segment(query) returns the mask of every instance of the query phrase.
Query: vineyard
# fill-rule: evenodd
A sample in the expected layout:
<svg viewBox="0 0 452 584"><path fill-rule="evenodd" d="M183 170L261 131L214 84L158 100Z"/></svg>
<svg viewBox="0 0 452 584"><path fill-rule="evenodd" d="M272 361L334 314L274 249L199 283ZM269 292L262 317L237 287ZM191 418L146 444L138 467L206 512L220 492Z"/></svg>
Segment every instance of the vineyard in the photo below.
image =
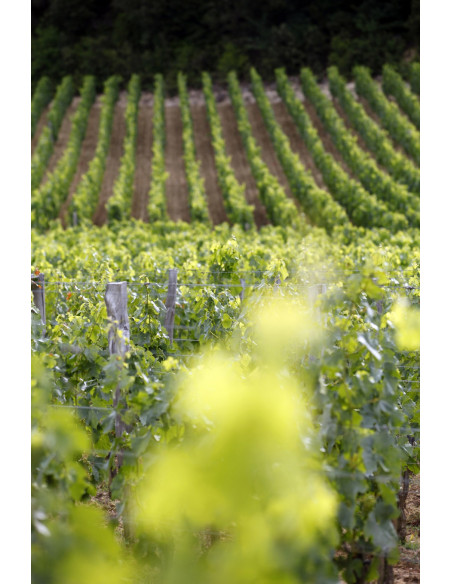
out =
<svg viewBox="0 0 452 584"><path fill-rule="evenodd" d="M410 79L386 64L377 80L363 66L353 69L353 82L347 82L333 66L320 84L308 67L292 78L279 68L269 86L252 67L246 84L230 71L226 86L216 86L207 72L202 75L202 89L189 89L184 73L177 75L177 96L167 96L164 76L156 75L152 92L142 90L140 75L108 77L99 96L94 76L85 76L79 88L68 75L56 87L44 76L35 87L31 107L32 331L32 569L35 583L243 583L258 582L340 584L419 582L419 522L407 516L419 479L420 452L419 255L420 193L419 154L419 64L412 63Z"/></svg>

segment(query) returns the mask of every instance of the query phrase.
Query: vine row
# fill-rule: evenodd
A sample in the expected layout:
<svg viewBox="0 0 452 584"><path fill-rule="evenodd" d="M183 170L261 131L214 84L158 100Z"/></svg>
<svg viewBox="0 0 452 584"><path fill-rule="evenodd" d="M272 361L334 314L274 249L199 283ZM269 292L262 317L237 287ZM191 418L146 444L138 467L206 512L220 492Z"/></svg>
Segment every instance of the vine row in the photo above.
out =
<svg viewBox="0 0 452 584"><path fill-rule="evenodd" d="M395 180L406 185L410 191L420 193L420 171L410 160L395 149L385 131L368 116L363 106L356 100L347 88L344 80L335 66L328 69L329 86L332 94L337 98L353 126L359 133L368 147L374 154L378 162L388 170Z"/></svg>
<svg viewBox="0 0 452 584"><path fill-rule="evenodd" d="M110 143L115 105L118 99L119 91L120 76L115 75L111 77L105 82L104 89L104 94L100 99L102 106L99 125L98 139L94 156L90 162L88 170L83 176L74 194L72 201L72 211L75 211L77 215L77 221L90 221L94 213L102 185Z"/></svg>
<svg viewBox="0 0 452 584"><path fill-rule="evenodd" d="M406 117L402 115L397 106L388 100L372 78L368 69L362 66L358 66L353 69L355 84L357 93L368 101L371 107L377 114L380 118L384 127L395 141L399 143L404 149L415 161L419 166L420 160L420 138L419 133L414 126Z"/></svg>
<svg viewBox="0 0 452 584"><path fill-rule="evenodd" d="M419 198L408 191L403 185L395 183L387 174L380 170L374 160L356 144L356 140L348 131L343 121L335 109L333 104L322 92L318 86L312 72L307 68L303 68L301 72L302 87L306 96L313 104L319 116L332 138L339 151L348 165L368 191L375 194L381 199L385 201L391 210L404 212L413 226L419 226Z"/></svg>
<svg viewBox="0 0 452 584"><path fill-rule="evenodd" d="M383 68L383 73L382 86L384 93L388 96L393 96L396 100L398 104L419 131L420 125L420 106L419 101L408 88L400 75L389 65L385 65Z"/></svg>
<svg viewBox="0 0 452 584"><path fill-rule="evenodd" d="M245 148L248 160L259 191L260 197L273 224L284 226L291 226L297 229L301 228L304 222L293 201L287 197L276 177L271 173L261 157L261 151L254 138L236 73L231 71L228 76L229 92L237 120L239 129Z"/></svg>
<svg viewBox="0 0 452 584"><path fill-rule="evenodd" d="M181 113L183 128L183 141L185 169L188 187L190 213L193 221L199 221L203 223L210 224L210 220L207 202L207 198L203 180L200 174L200 162L197 160L194 139L193 124L190 111L190 107L185 75L181 72L178 73L178 88L179 92Z"/></svg>
<svg viewBox="0 0 452 584"><path fill-rule="evenodd" d="M167 212L165 190L165 184L169 174L165 170L165 144L166 140L165 127L164 85L164 81L161 74L155 74L155 80L153 114L153 139L152 152L151 181L148 206L149 222L168 219Z"/></svg>
<svg viewBox="0 0 452 584"><path fill-rule="evenodd" d="M409 81L411 88L412 92L419 96L420 94L420 64L418 63L414 63L414 61L411 65L410 70L410 77Z"/></svg>
<svg viewBox="0 0 452 584"><path fill-rule="evenodd" d="M351 220L355 225L367 227L385 227L393 231L408 228L408 223L405 217L399 213L390 213L386 205L375 196L367 192L358 181L350 178L347 174L335 160L332 155L326 152L322 142L312 122L301 101L297 99L294 91L283 69L277 69L276 74L278 92L282 98L313 158L315 163L320 170L327 186L339 202L346 210Z"/></svg>
<svg viewBox="0 0 452 584"><path fill-rule="evenodd" d="M96 96L96 86L94 76L85 76L81 93L81 99L72 121L68 144L53 173L49 175L46 182L32 193L32 224L41 230L49 227L51 220L56 218L60 208L67 196L73 178L76 171L82 143L85 135L90 110Z"/></svg>
<svg viewBox="0 0 452 584"><path fill-rule="evenodd" d="M204 72L202 76L203 88L212 138L212 143L215 156L215 162L219 185L222 192L225 203L225 209L229 220L233 223L240 223L246 230L254 226L253 206L248 204L244 195L245 185L238 183L230 163L230 158L226 154L226 148L224 139L222 133L221 121L216 107L214 94L212 88L212 82L208 73Z"/></svg>
<svg viewBox="0 0 452 584"><path fill-rule="evenodd" d="M74 86L71 76L66 76L58 87L56 93L55 98L49 112L46 125L43 129L31 160L31 189L32 191L38 187L43 176L54 147L63 118L66 111L72 100L74 93Z"/></svg>
<svg viewBox="0 0 452 584"><path fill-rule="evenodd" d="M33 137L36 130L36 126L44 108L48 105L52 98L52 85L48 77L44 76L39 81L33 95L31 105L31 137Z"/></svg>
<svg viewBox="0 0 452 584"><path fill-rule="evenodd" d="M285 172L293 194L297 197L308 216L316 225L330 229L336 226L347 224L349 220L345 211L332 197L329 193L319 188L309 172L305 169L298 156L291 149L289 140L276 120L272 107L266 95L262 81L256 70L252 67L251 71L252 89L266 126L281 164Z"/></svg>

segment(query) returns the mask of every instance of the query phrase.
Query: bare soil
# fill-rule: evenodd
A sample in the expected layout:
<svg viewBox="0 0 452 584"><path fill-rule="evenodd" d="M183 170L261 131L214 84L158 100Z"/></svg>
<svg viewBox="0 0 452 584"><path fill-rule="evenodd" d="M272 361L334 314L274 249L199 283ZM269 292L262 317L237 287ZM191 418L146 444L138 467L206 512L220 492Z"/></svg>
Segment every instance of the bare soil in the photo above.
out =
<svg viewBox="0 0 452 584"><path fill-rule="evenodd" d="M406 543L399 546L400 559L394 567L394 584L420 584L420 475L410 477L410 486L406 504L407 530ZM109 494L108 489L105 485L101 485L96 495L91 498L90 502L105 512L109 521L118 522L115 533L120 542L124 544L124 527L122 517L118 521L116 508L119 501L113 501ZM206 529L199 534L201 544L203 551L208 550L217 540L228 541L231 537L231 533L224 531L214 531Z"/></svg>
<svg viewBox="0 0 452 584"><path fill-rule="evenodd" d="M292 198L298 206L298 202L293 196L287 178L274 150L272 142L259 109L258 104L247 104L247 111L254 138L261 149L261 155L262 159L267 166L270 172L277 178L279 183L285 191L287 197Z"/></svg>
<svg viewBox="0 0 452 584"><path fill-rule="evenodd" d="M47 123L47 119L50 108L50 103L43 111L41 115L35 130L35 134L31 140L31 155L34 151L38 142L43 129Z"/></svg>
<svg viewBox="0 0 452 584"><path fill-rule="evenodd" d="M85 136L82 145L77 170L72 181L66 201L62 205L59 215L60 220L65 224L65 219L73 196L82 177L88 170L89 164L94 156L98 140L99 125L101 109L100 95L91 108L88 120Z"/></svg>
<svg viewBox="0 0 452 584"><path fill-rule="evenodd" d="M166 169L169 175L166 185L167 208L170 219L174 221L180 220L190 222L190 214L188 194L188 187L186 179L183 155L182 125L181 111L179 105L173 105L165 108L166 135L166 144L165 159Z"/></svg>
<svg viewBox="0 0 452 584"><path fill-rule="evenodd" d="M137 140L136 153L136 165L134 181L134 193L132 202L131 213L131 217L144 221L148 221L148 213L147 209L151 175L152 148L153 140L152 121L153 107L147 104L146 96L141 97L138 115Z"/></svg>
<svg viewBox="0 0 452 584"><path fill-rule="evenodd" d="M214 225L227 221L227 217L221 190L218 184L215 164L215 160L206 108L205 105L191 105L191 112L193 123L194 138L197 158L200 162L200 172L204 182L207 197L207 201L210 217Z"/></svg>
<svg viewBox="0 0 452 584"><path fill-rule="evenodd" d="M80 97L75 97L68 108L63 119L59 132L57 140L54 146L53 152L48 163L46 171L42 179L41 184L46 184L48 175L54 171L60 159L63 155L69 139L72 124L71 119L75 113L75 112L80 101Z"/></svg>
<svg viewBox="0 0 452 584"><path fill-rule="evenodd" d="M218 105L218 112L220 117L227 155L231 157L231 164L238 182L244 184L246 188L245 195L248 203L254 205L254 219L257 227L271 223L270 222L264 206L259 197L258 189L250 168L238 128L234 112L232 106L227 103Z"/></svg>
<svg viewBox="0 0 452 584"><path fill-rule="evenodd" d="M99 202L93 217L93 223L100 226L106 223L107 217L106 203L113 192L113 186L118 174L120 165L120 160L123 153L123 143L126 131L125 116L126 100L119 99L115 107L110 144L102 186L99 195Z"/></svg>
<svg viewBox="0 0 452 584"><path fill-rule="evenodd" d="M327 190L327 189L320 171L317 167L311 155L298 130L292 117L288 111L284 103L280 102L273 105L273 109L275 114L276 119L289 140L291 148L294 152L298 154L300 160L307 170L310 171L317 185L321 188Z"/></svg>
<svg viewBox="0 0 452 584"><path fill-rule="evenodd" d="M394 584L420 584L420 475L411 476L409 491L406 504L407 528L406 544L399 546L400 558L396 566L394 566Z"/></svg>

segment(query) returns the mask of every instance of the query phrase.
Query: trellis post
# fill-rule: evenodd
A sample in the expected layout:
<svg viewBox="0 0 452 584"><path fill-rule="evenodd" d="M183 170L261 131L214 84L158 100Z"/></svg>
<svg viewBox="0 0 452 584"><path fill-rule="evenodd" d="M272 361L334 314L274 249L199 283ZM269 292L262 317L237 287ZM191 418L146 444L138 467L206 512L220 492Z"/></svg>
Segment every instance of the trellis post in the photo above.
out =
<svg viewBox="0 0 452 584"><path fill-rule="evenodd" d="M111 321L111 325L108 334L108 344L110 355L118 355L123 359L128 349L130 336L129 321L127 307L127 282L115 282L106 284L105 300L108 316ZM116 437L120 437L126 427L118 412L115 421L115 431ZM120 399L120 387L118 386L115 391L113 402L115 408L119 405ZM122 465L123 457L122 450L118 455L117 464L118 468Z"/></svg>
<svg viewBox="0 0 452 584"><path fill-rule="evenodd" d="M164 325L168 333L171 343L173 342L174 332L175 307L176 303L177 287L177 277L178 269L169 269L169 273L168 290L166 299L165 304L167 311L165 317Z"/></svg>
<svg viewBox="0 0 452 584"><path fill-rule="evenodd" d="M32 275L31 286L31 290L33 294L34 302L40 313L41 318L41 322L44 326L46 323L45 296L45 281L44 274L40 273L37 275Z"/></svg>

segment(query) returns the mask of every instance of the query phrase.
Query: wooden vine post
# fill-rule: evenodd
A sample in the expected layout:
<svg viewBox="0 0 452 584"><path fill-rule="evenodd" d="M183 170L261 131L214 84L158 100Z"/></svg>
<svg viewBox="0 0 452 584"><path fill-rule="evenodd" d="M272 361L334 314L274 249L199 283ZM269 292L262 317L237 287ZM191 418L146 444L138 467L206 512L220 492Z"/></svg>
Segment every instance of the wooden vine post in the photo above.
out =
<svg viewBox="0 0 452 584"><path fill-rule="evenodd" d="M107 314L112 323L108 333L108 343L110 355L116 355L120 356L121 364L128 349L130 336L129 321L127 307L127 282L115 282L106 284L105 301L107 310ZM115 431L116 437L120 437L125 429L127 427L118 412L115 421ZM120 399L120 387L118 386L115 391L113 402L115 408L119 405ZM117 464L117 468L121 467L123 460L123 452L118 453Z"/></svg>
<svg viewBox="0 0 452 584"><path fill-rule="evenodd" d="M165 304L167 311L165 317L164 325L168 333L171 343L173 342L174 334L174 328L175 310L177 290L177 277L178 269L169 269L169 275L168 290L166 299Z"/></svg>
<svg viewBox="0 0 452 584"><path fill-rule="evenodd" d="M31 286L31 290L33 294L34 302L40 313L41 318L41 322L44 326L46 323L45 296L45 281L44 274L40 273L37 276L32 274Z"/></svg>

